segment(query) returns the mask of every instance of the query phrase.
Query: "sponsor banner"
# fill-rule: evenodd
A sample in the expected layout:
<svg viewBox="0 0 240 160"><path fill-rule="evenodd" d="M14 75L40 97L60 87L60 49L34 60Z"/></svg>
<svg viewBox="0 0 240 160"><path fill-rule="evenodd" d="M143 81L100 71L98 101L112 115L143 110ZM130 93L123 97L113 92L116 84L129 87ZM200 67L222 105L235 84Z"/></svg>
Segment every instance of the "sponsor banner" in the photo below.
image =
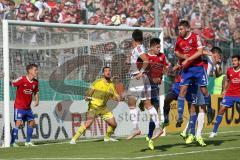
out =
<svg viewBox="0 0 240 160"><path fill-rule="evenodd" d="M59 140L72 138L76 131L79 126L85 122L86 118L86 114L88 107L87 102L83 101L77 101L65 100L63 101L40 101L39 107L33 107L32 109L35 117L36 125L34 128L33 137L33 141L52 140ZM112 110L115 117L118 125L115 131L114 136L125 136L130 134L133 127L131 121L134 117L129 114L129 110L127 104L123 102L116 104L111 104L114 102L108 102L109 110ZM107 127L107 125L104 121L99 118L97 118L89 129L84 133L82 137L100 137L105 135ZM140 128L143 134L146 134L148 131L149 115L146 111L142 112L139 111ZM4 103L0 102L0 119L1 126L0 136L3 140L3 116L2 109L3 111L2 104ZM26 123L24 128L19 130L19 141L25 141L26 135ZM10 115L11 123L11 129L14 125L14 111L12 106L11 109ZM11 100L10 104L13 106L13 102Z"/></svg>
<svg viewBox="0 0 240 160"><path fill-rule="evenodd" d="M177 120L178 117L177 102L175 101L171 103L171 108L170 115L169 120L170 118L170 124L166 129L167 132L172 132L179 131L179 132L183 131L189 119L189 114L188 109L187 102L185 102L184 113L183 117L184 123L183 123L181 128L177 128L175 127ZM239 126L240 124L240 107L237 107L237 105L240 105L240 104L235 104L234 107L228 109L224 115L223 118L222 122L220 126L221 127L228 126ZM222 96L220 95L212 95L211 99L212 101L212 108L214 108L216 110L214 120L215 121L217 114L220 108L220 104L222 100ZM212 128L214 123L213 121L213 123L209 125L206 123L207 121L207 116L205 116L205 126L207 128Z"/></svg>

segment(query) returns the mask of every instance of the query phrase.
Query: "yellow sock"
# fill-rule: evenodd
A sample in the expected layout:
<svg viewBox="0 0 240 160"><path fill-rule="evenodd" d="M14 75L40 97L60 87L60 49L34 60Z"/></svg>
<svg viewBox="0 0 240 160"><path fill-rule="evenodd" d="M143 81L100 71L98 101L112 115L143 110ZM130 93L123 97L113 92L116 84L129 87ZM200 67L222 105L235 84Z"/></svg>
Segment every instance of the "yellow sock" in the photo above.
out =
<svg viewBox="0 0 240 160"><path fill-rule="evenodd" d="M83 134L86 129L87 128L83 125L81 125L78 129L76 133L72 139L73 140L75 141Z"/></svg>
<svg viewBox="0 0 240 160"><path fill-rule="evenodd" d="M114 132L115 128L113 128L110 126L109 125L107 129L106 136L105 136L108 140L110 137Z"/></svg>

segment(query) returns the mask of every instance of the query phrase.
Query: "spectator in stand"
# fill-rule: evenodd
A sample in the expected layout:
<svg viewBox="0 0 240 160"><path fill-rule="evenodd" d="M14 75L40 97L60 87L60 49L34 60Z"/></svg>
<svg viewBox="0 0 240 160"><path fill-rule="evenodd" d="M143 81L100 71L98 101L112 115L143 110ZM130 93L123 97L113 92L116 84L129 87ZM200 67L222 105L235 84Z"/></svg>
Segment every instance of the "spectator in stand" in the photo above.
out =
<svg viewBox="0 0 240 160"><path fill-rule="evenodd" d="M92 21L92 24L96 24L100 22L100 18L102 15L102 13L100 9L96 9L96 11L95 15L91 17Z"/></svg>
<svg viewBox="0 0 240 160"><path fill-rule="evenodd" d="M191 24L191 29L192 29L194 33L199 34L197 35L201 34L201 31L203 27L203 22L202 18L201 18L199 13L197 12L195 15L195 17L191 19L190 26Z"/></svg>
<svg viewBox="0 0 240 160"><path fill-rule="evenodd" d="M0 19L3 19L4 18L4 14L10 10L9 6L9 2L6 0L1 0L0 5Z"/></svg>
<svg viewBox="0 0 240 160"><path fill-rule="evenodd" d="M45 8L46 9L47 9L50 13L51 9L46 2L46 0L39 0L34 3L35 6L38 10L37 20L40 20L40 15L42 15Z"/></svg>
<svg viewBox="0 0 240 160"><path fill-rule="evenodd" d="M135 16L134 17L135 13L136 12L132 11L129 16L130 17L127 17L126 21L127 19L127 24L128 26L132 26L136 24L137 22L137 20Z"/></svg>
<svg viewBox="0 0 240 160"><path fill-rule="evenodd" d="M62 10L59 14L59 18L58 21L60 23L66 23L70 22L68 10L69 8L69 6L65 5L64 6Z"/></svg>
<svg viewBox="0 0 240 160"><path fill-rule="evenodd" d="M112 24L112 19L111 21L112 15L110 9L108 9L107 8L106 13L104 17L104 24L108 26Z"/></svg>
<svg viewBox="0 0 240 160"><path fill-rule="evenodd" d="M3 19L13 20L16 19L16 14L15 3L13 1L9 1L8 6L9 6L9 10L6 11L4 15L4 18Z"/></svg>

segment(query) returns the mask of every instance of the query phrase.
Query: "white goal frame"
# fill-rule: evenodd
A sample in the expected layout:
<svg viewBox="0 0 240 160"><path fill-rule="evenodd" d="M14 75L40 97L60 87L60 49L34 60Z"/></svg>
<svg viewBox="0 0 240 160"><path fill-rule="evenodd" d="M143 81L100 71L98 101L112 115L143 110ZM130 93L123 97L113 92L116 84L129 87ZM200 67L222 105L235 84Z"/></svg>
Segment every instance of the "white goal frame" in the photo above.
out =
<svg viewBox="0 0 240 160"><path fill-rule="evenodd" d="M3 147L10 147L10 140L11 136L10 131L10 88L9 83L10 79L9 70L9 62L10 64L9 57L9 25L19 25L30 26L45 27L68 28L81 29L102 30L124 31L132 31L136 29L141 29L139 30L145 31L156 32L156 36L158 36L161 40L161 50L163 53L163 39L164 35L163 30L162 28L152 28L134 27L130 27L110 26L103 26L89 25L69 24L52 23L24 21L8 20L2 20L3 43L3 72L4 78L3 83L4 81L3 90L4 94L3 105L3 110L4 130L4 142ZM162 95L159 100L162 101Z"/></svg>

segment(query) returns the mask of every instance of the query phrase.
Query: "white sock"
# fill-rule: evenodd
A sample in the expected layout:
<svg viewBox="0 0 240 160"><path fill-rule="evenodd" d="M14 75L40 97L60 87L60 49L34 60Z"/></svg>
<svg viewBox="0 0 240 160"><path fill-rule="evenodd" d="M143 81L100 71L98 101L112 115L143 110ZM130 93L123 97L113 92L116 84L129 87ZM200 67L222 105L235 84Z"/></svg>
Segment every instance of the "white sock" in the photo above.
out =
<svg viewBox="0 0 240 160"><path fill-rule="evenodd" d="M151 118L155 124L155 128L159 128L160 126L159 117L156 109L152 106L149 110L148 108L149 113L151 117Z"/></svg>
<svg viewBox="0 0 240 160"><path fill-rule="evenodd" d="M197 122L197 129L196 136L202 136L202 132L204 125L204 119L205 113L204 112L200 112L198 115Z"/></svg>
<svg viewBox="0 0 240 160"><path fill-rule="evenodd" d="M187 134L188 130L189 123L189 119L186 124L185 129L183 131L184 134Z"/></svg>
<svg viewBox="0 0 240 160"><path fill-rule="evenodd" d="M133 129L139 129L139 119L138 115L139 117L138 112L138 108L134 107L136 108L130 108L130 121L131 121L133 125Z"/></svg>

